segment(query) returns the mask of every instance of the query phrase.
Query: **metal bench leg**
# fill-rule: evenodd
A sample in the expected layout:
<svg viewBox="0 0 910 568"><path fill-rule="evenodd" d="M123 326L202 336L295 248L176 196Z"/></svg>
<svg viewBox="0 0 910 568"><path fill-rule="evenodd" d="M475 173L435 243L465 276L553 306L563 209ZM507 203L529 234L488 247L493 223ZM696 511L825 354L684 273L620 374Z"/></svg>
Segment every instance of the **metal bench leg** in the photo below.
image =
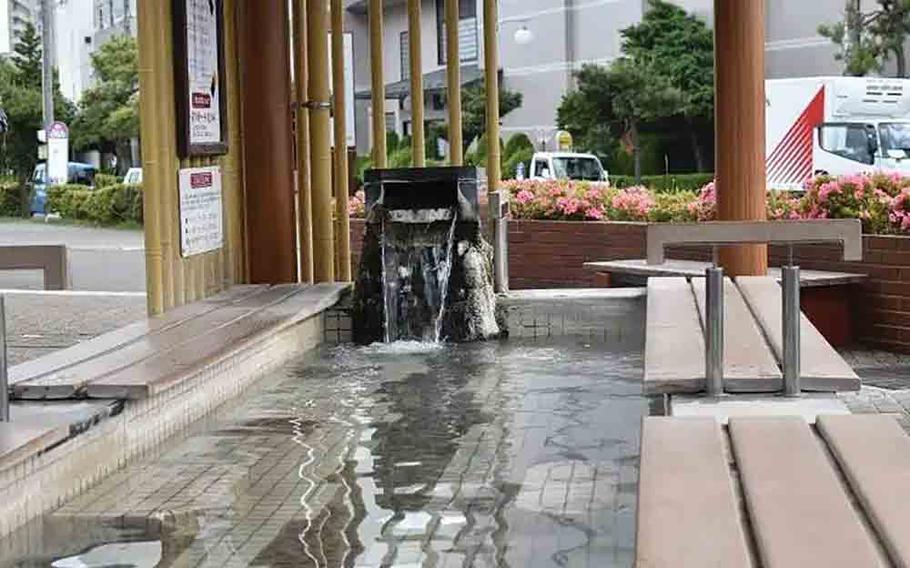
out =
<svg viewBox="0 0 910 568"><path fill-rule="evenodd" d="M791 265L782 267L782 304L783 370L784 396L797 396L801 393L800 376L800 354L801 350L800 337L800 267Z"/></svg>
<svg viewBox="0 0 910 568"><path fill-rule="evenodd" d="M724 328L724 272L722 268L714 266L706 269L706 300L705 313L706 327L705 331L706 349L706 391L709 396L720 396L724 393L723 382Z"/></svg>

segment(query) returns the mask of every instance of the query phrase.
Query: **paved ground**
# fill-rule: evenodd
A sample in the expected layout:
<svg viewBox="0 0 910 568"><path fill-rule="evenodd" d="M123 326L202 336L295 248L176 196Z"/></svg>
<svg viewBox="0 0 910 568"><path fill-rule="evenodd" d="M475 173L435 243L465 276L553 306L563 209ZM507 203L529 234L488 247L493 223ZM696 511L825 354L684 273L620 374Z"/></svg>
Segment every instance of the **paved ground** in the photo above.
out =
<svg viewBox="0 0 910 568"><path fill-rule="evenodd" d="M648 406L639 393L640 356L605 352L589 346L508 342L412 352L343 348L328 349L320 360L291 367L160 452L127 468L0 546L0 554L18 566L36 566L64 556L61 566L89 565L89 555L124 565L227 566L629 566L632 554L639 423Z"/></svg>
<svg viewBox="0 0 910 568"><path fill-rule="evenodd" d="M19 290L7 294L9 346L10 363L14 364L76 343L122 326L145 316L145 273L142 231L106 229L28 221L2 220L0 224L0 244L66 244L69 248L69 259L73 290L65 292L44 292L42 274L38 271L0 271L0 290Z"/></svg>

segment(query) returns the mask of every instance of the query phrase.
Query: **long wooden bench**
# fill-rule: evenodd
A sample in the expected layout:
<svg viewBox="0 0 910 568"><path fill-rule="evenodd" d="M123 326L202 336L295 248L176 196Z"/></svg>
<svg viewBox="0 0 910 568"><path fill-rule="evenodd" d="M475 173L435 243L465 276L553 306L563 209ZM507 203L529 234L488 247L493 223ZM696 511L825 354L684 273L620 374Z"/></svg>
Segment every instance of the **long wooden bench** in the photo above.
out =
<svg viewBox="0 0 910 568"><path fill-rule="evenodd" d="M322 284L309 287L286 285L243 288L158 318L153 318L26 364L24 368L13 368L12 397L23 399L61 399L87 396L97 398L143 398L172 386L175 381L262 336L281 327L317 314L337 302L348 286L343 284Z"/></svg>
<svg viewBox="0 0 910 568"><path fill-rule="evenodd" d="M648 281L645 356L645 365L643 383L645 393L680 392L699 392L705 389L705 352L704 337L691 288L685 278L655 278Z"/></svg>
<svg viewBox="0 0 910 568"><path fill-rule="evenodd" d="M639 493L637 516L636 566L645 567L726 566L808 567L842 568L910 565L910 497L905 496L910 480L910 438L891 416L820 416L817 431L797 417L732 418L726 430L712 418L645 418L642 431Z"/></svg>
<svg viewBox="0 0 910 568"><path fill-rule="evenodd" d="M858 390L860 386L860 379L852 369L822 335L803 313L801 316L800 326L801 348L800 366L803 389L811 391L837 391ZM778 361L782 360L783 352L781 299L782 290L775 280L769 277L737 277L736 282L750 308L761 327Z"/></svg>

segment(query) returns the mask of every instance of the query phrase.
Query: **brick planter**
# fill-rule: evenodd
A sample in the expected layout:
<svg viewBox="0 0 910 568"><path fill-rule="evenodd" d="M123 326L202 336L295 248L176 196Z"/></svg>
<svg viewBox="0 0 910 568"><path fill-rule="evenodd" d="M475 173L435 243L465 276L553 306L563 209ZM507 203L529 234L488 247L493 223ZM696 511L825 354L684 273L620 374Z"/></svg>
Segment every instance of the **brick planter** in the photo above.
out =
<svg viewBox="0 0 910 568"><path fill-rule="evenodd" d="M581 267L586 261L641 258L645 255L646 223L541 221L513 220L509 223L510 273L510 286L515 289L606 286L610 284L600 276ZM869 278L863 285L851 287L847 296L852 312L853 336L869 346L910 353L910 237L866 235L864 239L864 261L847 263L838 260L841 251L836 246L808 245L797 248L797 259L802 268L867 274ZM361 245L363 221L352 220L352 249L356 257ZM842 318L819 306L805 307L821 327L830 328L834 326L816 320L828 316ZM708 259L706 252L689 249L670 255L679 258ZM772 264L779 264L784 257L785 250L773 246L770 254Z"/></svg>

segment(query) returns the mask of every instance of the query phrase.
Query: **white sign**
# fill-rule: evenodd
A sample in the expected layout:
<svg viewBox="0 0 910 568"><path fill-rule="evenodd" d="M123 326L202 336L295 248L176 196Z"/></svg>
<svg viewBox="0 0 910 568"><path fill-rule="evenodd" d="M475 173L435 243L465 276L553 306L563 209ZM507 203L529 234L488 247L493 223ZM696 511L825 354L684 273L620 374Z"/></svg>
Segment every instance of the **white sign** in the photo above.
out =
<svg viewBox="0 0 910 568"><path fill-rule="evenodd" d="M352 147L356 146L355 131L354 66L353 51L353 37L351 33L344 33L343 49L344 61L345 103L346 141L347 147ZM329 84L333 86L332 79L332 58L330 57L328 62ZM331 131L332 135L331 143L334 147L334 127ZM331 33L329 33L329 52L331 55Z"/></svg>
<svg viewBox="0 0 910 568"><path fill-rule="evenodd" d="M46 132L47 144L47 176L50 184L65 184L68 180L69 147L68 142L68 127L62 122L54 122Z"/></svg>
<svg viewBox="0 0 910 568"><path fill-rule="evenodd" d="M179 171L180 232L181 236L181 255L186 257L219 249L223 246L222 180L220 167L187 168Z"/></svg>
<svg viewBox="0 0 910 568"><path fill-rule="evenodd" d="M216 2L209 0L186 0L186 49L188 85L188 127L189 145L216 144L222 142L222 133L220 99L221 82L218 73L219 65L218 22Z"/></svg>

